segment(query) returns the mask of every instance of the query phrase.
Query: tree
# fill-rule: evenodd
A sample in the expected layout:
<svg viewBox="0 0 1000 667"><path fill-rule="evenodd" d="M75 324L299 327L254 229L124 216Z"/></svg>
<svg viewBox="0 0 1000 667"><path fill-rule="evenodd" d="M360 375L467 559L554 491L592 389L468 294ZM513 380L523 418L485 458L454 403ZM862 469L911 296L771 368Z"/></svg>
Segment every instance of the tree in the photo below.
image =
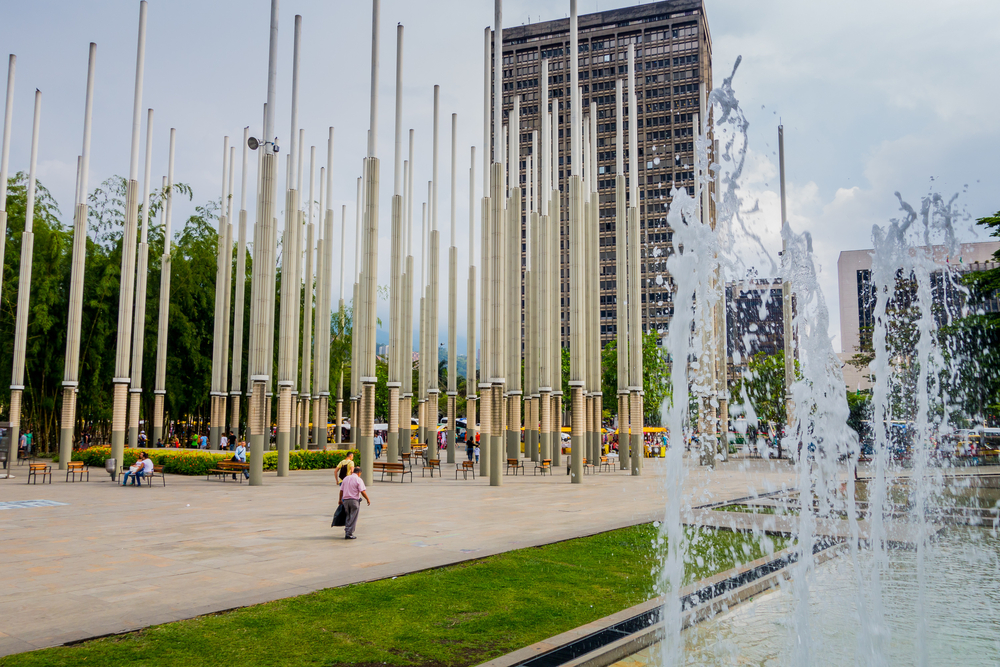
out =
<svg viewBox="0 0 1000 667"><path fill-rule="evenodd" d="M785 364L783 351L770 355L763 352L759 352L748 360L748 371L734 382L731 392L733 403L742 403L744 410L756 416L757 421L772 422L782 426L786 423L785 400ZM798 375L798 365L796 361L796 375ZM733 409L733 415L737 414L737 410Z"/></svg>

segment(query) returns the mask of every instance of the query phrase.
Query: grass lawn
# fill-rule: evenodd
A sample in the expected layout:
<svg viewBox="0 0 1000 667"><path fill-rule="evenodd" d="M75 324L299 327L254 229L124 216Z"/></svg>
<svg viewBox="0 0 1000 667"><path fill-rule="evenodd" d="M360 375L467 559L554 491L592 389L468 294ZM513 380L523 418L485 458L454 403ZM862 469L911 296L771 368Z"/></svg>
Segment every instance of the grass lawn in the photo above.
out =
<svg viewBox="0 0 1000 667"><path fill-rule="evenodd" d="M664 546L654 525L647 524L539 547L517 550L474 561L384 580L347 586L232 611L153 627L125 635L0 658L0 666L38 665L150 665L250 667L261 665L418 665L430 667L475 665L654 597L659 560ZM786 540L777 536L759 543L749 534L702 530L690 541L687 574L691 582L785 547Z"/></svg>

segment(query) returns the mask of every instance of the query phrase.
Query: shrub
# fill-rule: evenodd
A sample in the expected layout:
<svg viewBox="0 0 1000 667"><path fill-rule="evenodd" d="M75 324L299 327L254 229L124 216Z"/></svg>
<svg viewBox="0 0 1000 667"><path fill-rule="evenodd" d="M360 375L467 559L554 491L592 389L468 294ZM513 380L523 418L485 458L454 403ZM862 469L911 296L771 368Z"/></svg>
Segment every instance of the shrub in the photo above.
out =
<svg viewBox="0 0 1000 667"><path fill-rule="evenodd" d="M233 453L213 453L195 450L155 449L145 449L151 460L157 465L162 465L165 473L195 476L207 474L209 470L215 468L218 462L232 459ZM289 470L312 470L333 468L352 451L358 456L358 450L311 451L297 450L289 452ZM96 446L85 450L74 451L72 457L73 461L82 461L89 466L103 468L105 460L111 456L111 448L107 446ZM140 450L131 448L125 448L121 465L130 466L138 459ZM271 451L264 454L264 470L273 471L277 469L277 452ZM58 462L58 458L54 458L54 462Z"/></svg>

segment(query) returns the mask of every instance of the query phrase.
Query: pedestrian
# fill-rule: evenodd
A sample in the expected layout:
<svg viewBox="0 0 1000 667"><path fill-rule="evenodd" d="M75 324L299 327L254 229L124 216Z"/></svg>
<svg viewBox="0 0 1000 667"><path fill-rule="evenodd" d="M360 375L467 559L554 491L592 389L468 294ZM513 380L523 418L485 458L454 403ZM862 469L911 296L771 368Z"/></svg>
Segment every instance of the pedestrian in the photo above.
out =
<svg viewBox="0 0 1000 667"><path fill-rule="evenodd" d="M466 432L466 442L467 458L469 461L473 461L474 455L475 445L474 438L469 436L468 430Z"/></svg>
<svg viewBox="0 0 1000 667"><path fill-rule="evenodd" d="M346 457L339 462L335 468L335 475L338 485L342 484L343 480L349 475L353 474L355 467L353 456L353 452L349 452Z"/></svg>
<svg viewBox="0 0 1000 667"><path fill-rule="evenodd" d="M355 531L360 510L360 498L364 497L369 507L371 503L366 491L366 487L361 477L361 468L354 468L353 474L347 476L341 485L338 504L343 504L346 512L345 529L345 539L356 539Z"/></svg>
<svg viewBox="0 0 1000 667"><path fill-rule="evenodd" d="M474 448L474 451L475 461L478 465L480 458L480 447L478 442Z"/></svg>
<svg viewBox="0 0 1000 667"><path fill-rule="evenodd" d="M219 448L224 451L228 449L228 439L226 435L222 434L220 438Z"/></svg>
<svg viewBox="0 0 1000 667"><path fill-rule="evenodd" d="M208 437L204 434L202 434L199 439L199 448L207 450L209 446Z"/></svg>
<svg viewBox="0 0 1000 667"><path fill-rule="evenodd" d="M242 463L246 463L246 455L247 451L245 441L239 441L235 449L233 460ZM245 478L249 479L249 474L247 469L243 469L243 474ZM235 474L232 479L236 479Z"/></svg>
<svg viewBox="0 0 1000 667"><path fill-rule="evenodd" d="M374 437L374 443L375 453L376 459L380 458L383 446L383 439L380 431L376 431Z"/></svg>

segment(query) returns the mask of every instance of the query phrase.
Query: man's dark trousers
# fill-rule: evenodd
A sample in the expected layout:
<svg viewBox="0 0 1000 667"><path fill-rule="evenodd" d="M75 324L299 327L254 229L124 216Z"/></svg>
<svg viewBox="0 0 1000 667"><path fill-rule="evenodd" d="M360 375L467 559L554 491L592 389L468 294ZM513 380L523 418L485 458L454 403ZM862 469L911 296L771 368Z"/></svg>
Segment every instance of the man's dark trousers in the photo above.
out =
<svg viewBox="0 0 1000 667"><path fill-rule="evenodd" d="M345 530L345 537L349 537L354 534L360 510L360 503L359 499L345 499L342 501L345 508L346 515Z"/></svg>

